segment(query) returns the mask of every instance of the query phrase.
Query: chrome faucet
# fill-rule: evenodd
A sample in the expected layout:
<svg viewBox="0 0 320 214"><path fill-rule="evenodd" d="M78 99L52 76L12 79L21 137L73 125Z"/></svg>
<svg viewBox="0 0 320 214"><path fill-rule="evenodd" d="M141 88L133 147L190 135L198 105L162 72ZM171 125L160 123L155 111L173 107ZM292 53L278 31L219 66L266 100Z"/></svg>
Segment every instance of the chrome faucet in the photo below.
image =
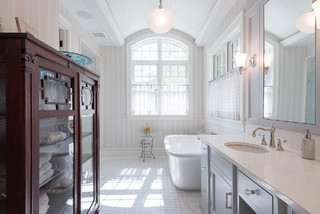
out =
<svg viewBox="0 0 320 214"><path fill-rule="evenodd" d="M274 148L276 147L275 142L275 138L274 140L275 134L275 128L273 124L272 125L270 129L267 129L259 127L254 130L252 136L255 137L256 137L256 132L257 130L270 131L270 148Z"/></svg>

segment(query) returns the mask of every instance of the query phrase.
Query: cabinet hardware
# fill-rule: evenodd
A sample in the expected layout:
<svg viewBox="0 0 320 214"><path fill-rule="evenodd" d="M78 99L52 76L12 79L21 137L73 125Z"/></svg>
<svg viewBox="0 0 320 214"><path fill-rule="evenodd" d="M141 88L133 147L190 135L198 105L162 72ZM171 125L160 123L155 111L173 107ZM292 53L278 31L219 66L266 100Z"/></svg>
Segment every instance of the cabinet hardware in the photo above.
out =
<svg viewBox="0 0 320 214"><path fill-rule="evenodd" d="M252 195L250 194L255 194L255 191L253 190L245 189L245 194L248 196Z"/></svg>
<svg viewBox="0 0 320 214"><path fill-rule="evenodd" d="M229 192L227 194L226 192L225 204L225 208L228 209L232 209L232 206L229 206L228 200L228 196L231 196L232 194L233 193Z"/></svg>
<svg viewBox="0 0 320 214"><path fill-rule="evenodd" d="M202 170L206 168L207 167L203 166L201 168Z"/></svg>

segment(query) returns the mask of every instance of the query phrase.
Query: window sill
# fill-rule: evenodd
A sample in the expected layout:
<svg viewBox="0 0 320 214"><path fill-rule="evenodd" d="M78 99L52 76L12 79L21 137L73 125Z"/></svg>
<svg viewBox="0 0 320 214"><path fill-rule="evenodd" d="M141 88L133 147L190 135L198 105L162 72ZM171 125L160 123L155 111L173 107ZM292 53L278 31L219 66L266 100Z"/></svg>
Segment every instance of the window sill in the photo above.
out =
<svg viewBox="0 0 320 214"><path fill-rule="evenodd" d="M127 115L127 120L166 120L170 121L183 120L193 120L193 116L191 115Z"/></svg>

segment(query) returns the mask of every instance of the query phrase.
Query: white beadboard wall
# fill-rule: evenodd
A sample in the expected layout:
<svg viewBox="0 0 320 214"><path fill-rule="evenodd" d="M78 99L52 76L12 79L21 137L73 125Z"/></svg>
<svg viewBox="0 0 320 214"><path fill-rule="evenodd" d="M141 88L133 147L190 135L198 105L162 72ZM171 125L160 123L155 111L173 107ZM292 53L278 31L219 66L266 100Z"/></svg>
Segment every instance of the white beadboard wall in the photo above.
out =
<svg viewBox="0 0 320 214"><path fill-rule="evenodd" d="M39 39L54 48L58 50L59 40L59 0L0 0L0 17L2 17L2 21L6 32L17 32L17 28L15 20L15 17L19 17L22 19L32 27L37 30L39 35Z"/></svg>
<svg viewBox="0 0 320 214"><path fill-rule="evenodd" d="M202 117L202 48L195 48L194 53L194 69L193 73L194 83L194 100L193 104L194 114L192 120L128 120L126 116L126 76L125 53L125 47L103 47L102 51L103 63L103 72L101 72L100 103L100 132L101 150L113 150L134 149L138 148L137 137L143 133L143 129L146 125L150 125L152 134L155 136L155 141L154 148L164 149L163 140L166 135L179 134L195 134L199 128Z"/></svg>

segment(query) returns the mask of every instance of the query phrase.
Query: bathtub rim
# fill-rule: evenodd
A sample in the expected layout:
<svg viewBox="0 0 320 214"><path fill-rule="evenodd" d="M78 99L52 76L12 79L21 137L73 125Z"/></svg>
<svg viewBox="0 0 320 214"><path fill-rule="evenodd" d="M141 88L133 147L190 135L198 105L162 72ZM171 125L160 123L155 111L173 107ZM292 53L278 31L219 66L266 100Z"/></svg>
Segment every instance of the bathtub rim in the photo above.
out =
<svg viewBox="0 0 320 214"><path fill-rule="evenodd" d="M176 157L180 157L191 158L200 157L201 155L201 150L198 151L200 152L195 153L191 153L185 154L172 151L169 147L168 149L168 145L170 145L170 143L168 141L167 137L172 137L176 136L179 137L194 136L196 141L198 141L199 140L197 136L198 135L166 135L164 139L164 143L166 152L167 152L167 155L175 156ZM199 141L200 146L201 148L201 145Z"/></svg>

